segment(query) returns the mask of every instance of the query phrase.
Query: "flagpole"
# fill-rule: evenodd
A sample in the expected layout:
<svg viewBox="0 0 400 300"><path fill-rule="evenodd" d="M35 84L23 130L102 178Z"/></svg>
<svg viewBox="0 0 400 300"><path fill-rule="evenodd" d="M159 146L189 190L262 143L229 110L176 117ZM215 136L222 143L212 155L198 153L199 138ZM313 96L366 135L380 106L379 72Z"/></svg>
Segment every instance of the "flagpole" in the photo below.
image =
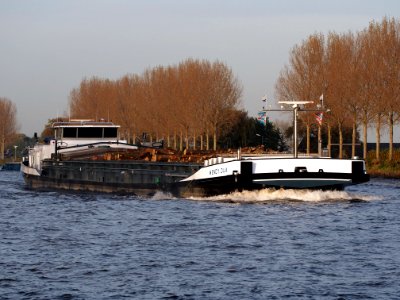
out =
<svg viewBox="0 0 400 300"><path fill-rule="evenodd" d="M321 126L322 125L318 124L318 154L320 158L322 155L322 145L321 130Z"/></svg>
<svg viewBox="0 0 400 300"><path fill-rule="evenodd" d="M297 129L297 112L299 108L298 105L295 105L293 109L293 121L294 125L293 142L293 152L294 158L298 158L298 152Z"/></svg>

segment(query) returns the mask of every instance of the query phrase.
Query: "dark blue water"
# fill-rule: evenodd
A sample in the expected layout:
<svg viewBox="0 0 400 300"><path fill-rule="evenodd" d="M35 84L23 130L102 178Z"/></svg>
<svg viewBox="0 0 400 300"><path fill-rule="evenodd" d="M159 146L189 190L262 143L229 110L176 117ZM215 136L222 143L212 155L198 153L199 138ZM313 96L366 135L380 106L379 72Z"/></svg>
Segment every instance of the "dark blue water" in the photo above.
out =
<svg viewBox="0 0 400 300"><path fill-rule="evenodd" d="M203 199L176 199L160 194L150 200L126 196L53 192L42 193L26 190L22 179L17 172L0 172L0 299L400 299L400 181L376 179L367 184L352 187L343 192L266 191Z"/></svg>

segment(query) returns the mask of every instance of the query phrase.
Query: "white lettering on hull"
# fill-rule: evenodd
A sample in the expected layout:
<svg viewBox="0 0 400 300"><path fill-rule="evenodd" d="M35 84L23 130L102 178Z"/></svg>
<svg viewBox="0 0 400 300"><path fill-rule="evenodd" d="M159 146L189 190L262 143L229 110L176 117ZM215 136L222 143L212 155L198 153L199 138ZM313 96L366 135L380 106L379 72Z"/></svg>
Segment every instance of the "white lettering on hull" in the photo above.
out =
<svg viewBox="0 0 400 300"><path fill-rule="evenodd" d="M217 168L210 170L209 171L209 176L216 176L221 175L225 173L228 173L228 168L224 167L220 167L222 168Z"/></svg>

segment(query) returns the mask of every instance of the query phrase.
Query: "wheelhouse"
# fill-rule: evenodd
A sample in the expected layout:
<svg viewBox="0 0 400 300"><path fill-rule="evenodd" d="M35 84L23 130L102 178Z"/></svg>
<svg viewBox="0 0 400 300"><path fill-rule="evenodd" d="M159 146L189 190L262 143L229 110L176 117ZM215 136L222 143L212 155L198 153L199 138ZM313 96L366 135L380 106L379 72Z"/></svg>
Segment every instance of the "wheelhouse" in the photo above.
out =
<svg viewBox="0 0 400 300"><path fill-rule="evenodd" d="M70 139L94 139L98 140L107 139L119 139L119 135L118 133L120 126L116 125L111 122L104 122L82 121L72 121L68 122L57 122L52 125L55 131L55 136L57 140Z"/></svg>

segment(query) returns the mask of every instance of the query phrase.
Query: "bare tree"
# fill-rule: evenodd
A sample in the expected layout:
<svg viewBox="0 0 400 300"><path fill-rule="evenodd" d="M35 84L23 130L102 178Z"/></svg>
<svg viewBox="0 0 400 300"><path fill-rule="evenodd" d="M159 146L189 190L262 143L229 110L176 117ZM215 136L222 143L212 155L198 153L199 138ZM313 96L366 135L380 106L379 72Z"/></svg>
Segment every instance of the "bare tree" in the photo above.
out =
<svg viewBox="0 0 400 300"><path fill-rule="evenodd" d="M360 44L359 52L356 54L359 56L358 73L359 80L358 81L358 85L356 87L356 91L359 96L359 117L362 124L363 130L363 158L366 159L367 157L367 150L368 136L367 134L370 123L373 118L373 114L371 108L372 99L371 98L374 81L373 74L371 71L371 63L372 65L370 54L369 56L371 46L366 31L358 32L357 38Z"/></svg>
<svg viewBox="0 0 400 300"><path fill-rule="evenodd" d="M312 101L319 98L324 91L325 85L325 40L323 34L314 34L300 44L295 46L290 53L289 65L284 67L276 84L276 92L279 100L294 101L300 101L305 100ZM310 154L310 132L311 126L315 121L314 113L307 113L300 116L306 127L306 134L307 154Z"/></svg>
<svg viewBox="0 0 400 300"><path fill-rule="evenodd" d="M90 79L84 79L78 88L71 91L70 98L70 112L73 117L78 118L105 119L114 119L118 117L116 110L117 106L115 102L116 101L115 90L114 88L115 84L111 80L94 77Z"/></svg>
<svg viewBox="0 0 400 300"><path fill-rule="evenodd" d="M206 61L189 59L175 66L149 68L140 75L127 75L116 81L96 78L84 79L78 88L72 90L70 96L70 110L73 117L84 118L105 118L114 120L122 125L122 131L135 140L135 136L141 132L148 132L151 140L161 138L166 139L169 147L172 133L175 148L177 145L177 133L180 133L179 144L180 149L191 146L196 147L198 134L201 136L200 141L202 148L204 133L208 141L209 132L212 132L214 140L214 149L216 148L217 134L229 119L226 113L240 105L241 87L230 68L218 61L213 63Z"/></svg>
<svg viewBox="0 0 400 300"><path fill-rule="evenodd" d="M240 84L234 76L231 69L230 69L224 64L216 61L212 66L211 74L209 74L209 89L207 94L208 104L211 109L208 111L213 113L208 115L208 122L211 126L213 134L213 149L216 151L218 134L221 126L230 121L228 114L230 110L238 106L242 91Z"/></svg>
<svg viewBox="0 0 400 300"><path fill-rule="evenodd" d="M383 18L382 22L374 26L378 27L379 35L378 42L379 46L380 76L382 92L381 93L382 101L380 106L382 107L383 115L385 117L389 127L389 148L388 159L392 161L393 155L393 133L394 123L398 120L400 101L400 86L398 81L400 77L400 57L399 53L400 49L400 24L394 19Z"/></svg>
<svg viewBox="0 0 400 300"><path fill-rule="evenodd" d="M6 144L12 141L16 134L18 129L17 121L16 117L17 111L15 104L10 100L6 98L0 98L0 155L0 159L4 160L4 153Z"/></svg>
<svg viewBox="0 0 400 300"><path fill-rule="evenodd" d="M352 87L352 73L350 72L353 61L353 39L351 34L341 35L334 33L330 33L328 37L327 54L327 78L328 86L327 95L329 100L329 106L331 110L331 114L338 126L339 136L339 158L343 158L343 127L351 118L352 114L350 113L348 104L351 100L353 92Z"/></svg>
<svg viewBox="0 0 400 300"><path fill-rule="evenodd" d="M329 34L327 43L322 51L316 51L315 45L324 45L322 36L312 35L299 46L295 46L290 55L290 64L283 67L276 85L276 93L279 100L304 100L315 99L315 93L323 91L326 96L327 102L331 109L331 116L339 126L339 144L343 145L343 137L341 132L344 125L352 127L352 155L354 155L358 124L360 121L363 129L363 158L367 157L367 129L371 124L375 124L376 136L376 159L379 160L381 128L386 120L388 124L390 141L389 156L390 160L393 155L393 127L399 119L400 86L398 82L400 75L400 23L394 19L383 18L381 22L372 21L365 30L355 33L338 34L333 32ZM322 74L322 81L317 77L310 76L317 70ZM305 124L309 124L309 116L305 116L303 120ZM342 145L339 150L342 157ZM311 60L312 57L322 59Z"/></svg>

